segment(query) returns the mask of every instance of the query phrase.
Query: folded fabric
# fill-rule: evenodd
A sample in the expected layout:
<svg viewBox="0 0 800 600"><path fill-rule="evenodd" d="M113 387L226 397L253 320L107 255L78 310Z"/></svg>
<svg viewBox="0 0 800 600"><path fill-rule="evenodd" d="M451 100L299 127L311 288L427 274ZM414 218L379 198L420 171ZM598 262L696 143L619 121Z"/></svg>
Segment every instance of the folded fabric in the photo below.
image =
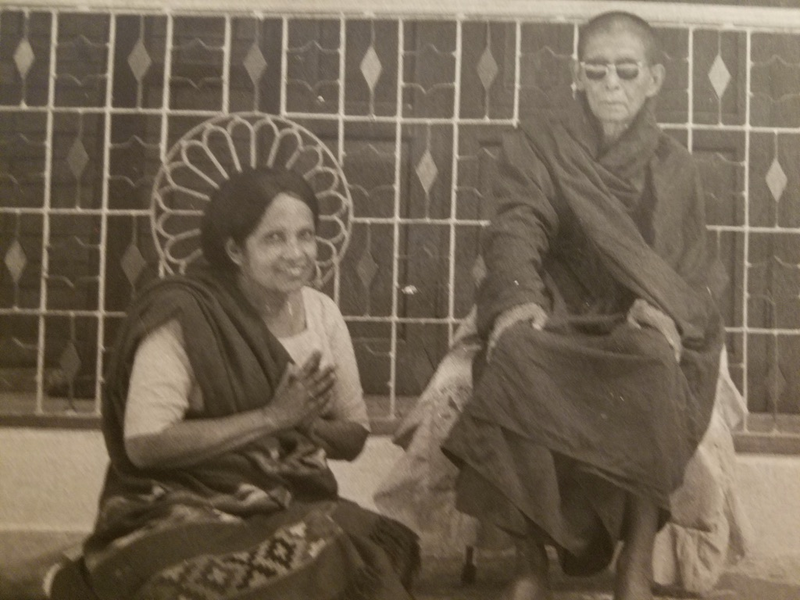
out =
<svg viewBox="0 0 800 600"><path fill-rule="evenodd" d="M475 519L456 510L454 486L458 470L441 451L440 446L472 394L472 361L480 347L473 310L461 325L450 350L440 364L415 406L405 417L396 431L394 441L406 450L377 489L374 499L379 510L409 527L419 534L423 554L432 556L463 555L465 548L471 546L483 549L502 549L509 546L511 540L495 529L487 529ZM710 426L687 467L684 482L671 496L672 517L657 536L654 554L654 579L657 584L677 587L691 593L704 594L711 590L728 564L745 556L751 529L737 494L734 451L732 433L742 422L747 411L743 399L730 378L726 355L723 349L714 406Z"/></svg>

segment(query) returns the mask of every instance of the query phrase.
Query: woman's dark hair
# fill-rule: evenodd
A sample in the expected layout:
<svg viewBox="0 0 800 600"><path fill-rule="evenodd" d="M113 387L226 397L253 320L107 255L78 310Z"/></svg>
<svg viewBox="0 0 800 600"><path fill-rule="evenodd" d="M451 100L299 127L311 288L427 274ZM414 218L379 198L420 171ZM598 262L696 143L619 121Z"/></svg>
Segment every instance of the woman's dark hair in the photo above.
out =
<svg viewBox="0 0 800 600"><path fill-rule="evenodd" d="M611 11L597 15L580 27L578 45L578 60L584 59L586 43L596 34L602 32L610 32L616 27L621 27L637 35L643 42L647 61L651 64L656 64L661 61L659 45L653 29L647 21L634 14L623 11Z"/></svg>
<svg viewBox="0 0 800 600"><path fill-rule="evenodd" d="M315 229L318 225L319 213L319 202L312 188L302 176L284 168L260 167L242 171L233 175L214 192L204 212L201 225L201 247L204 257L212 266L224 270L235 270L236 266L231 260L226 250L227 240L231 239L239 245L243 244L247 237L255 230L268 207L279 194L284 193L296 198L308 206L312 213Z"/></svg>

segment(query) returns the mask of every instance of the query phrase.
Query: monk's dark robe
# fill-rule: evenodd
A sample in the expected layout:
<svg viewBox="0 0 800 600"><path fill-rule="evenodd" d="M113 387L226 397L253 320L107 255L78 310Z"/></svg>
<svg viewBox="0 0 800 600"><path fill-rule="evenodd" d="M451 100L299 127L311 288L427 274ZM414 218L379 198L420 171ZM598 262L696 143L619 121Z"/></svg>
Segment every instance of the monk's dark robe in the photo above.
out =
<svg viewBox="0 0 800 600"><path fill-rule="evenodd" d="M487 231L482 249L488 272L477 293L479 331L486 339L497 317L510 308L533 301L550 315L544 330L536 331L527 321L515 324L501 336L489 362L475 363L475 393L442 448L459 467L457 508L518 536L536 532L559 549L564 569L573 574L589 574L605 567L611 559L615 542L623 536L626 496L631 492L658 505L662 524L669 516L669 494L680 485L684 470L710 421L724 331L714 298L720 278L716 260L707 247L703 199L697 170L688 151L660 129L646 106L625 134L609 148L601 147L599 131L582 102L567 111L530 120L505 138L494 192L498 210ZM684 349L679 363L664 335L653 327L634 327L625 319L635 298L645 299L675 321Z"/></svg>

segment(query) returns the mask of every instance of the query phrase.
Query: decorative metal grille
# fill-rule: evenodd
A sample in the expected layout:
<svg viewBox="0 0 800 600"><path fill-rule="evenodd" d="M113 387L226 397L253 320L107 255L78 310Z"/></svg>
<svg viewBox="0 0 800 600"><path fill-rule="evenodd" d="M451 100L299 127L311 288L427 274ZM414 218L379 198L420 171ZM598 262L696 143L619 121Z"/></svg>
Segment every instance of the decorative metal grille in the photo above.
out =
<svg viewBox="0 0 800 600"><path fill-rule="evenodd" d="M577 26L570 18L432 18L319 16L259 13L121 12L5 7L0 16L0 413L96 415L103 370L117 326L131 297L144 281L159 274L159 259L150 231L151 187L171 145L198 123L224 112L255 111L294 121L323 141L346 174L354 204L351 241L346 256L325 289L338 301L351 328L366 390L378 416L394 417L398 398L419 394L470 306L478 233L492 212L488 191L500 136L533 109L558 105L572 95L569 66L575 50ZM800 79L800 32L753 25L658 23L669 80L658 102L658 120L700 159L707 196L709 228L729 271L730 284L724 307L732 372L752 411L771 415L769 427L784 427L785 415L800 412Z"/></svg>

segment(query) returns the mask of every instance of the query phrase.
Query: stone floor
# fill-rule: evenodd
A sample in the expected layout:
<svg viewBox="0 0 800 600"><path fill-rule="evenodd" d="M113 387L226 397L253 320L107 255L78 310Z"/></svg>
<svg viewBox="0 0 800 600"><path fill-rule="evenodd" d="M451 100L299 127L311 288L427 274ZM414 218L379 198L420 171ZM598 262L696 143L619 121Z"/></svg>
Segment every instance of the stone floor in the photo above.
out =
<svg viewBox="0 0 800 600"><path fill-rule="evenodd" d="M711 600L800 600L800 556L780 561L774 560L763 562L744 562L726 572L714 590L704 598ZM428 559L416 590L416 600L492 600L499 598L503 585L507 578L509 565L503 562L479 566L476 582L468 586L460 585L461 562L454 560L434 560ZM553 575L554 600L611 600L612 575L608 573L589 579L566 578L554 566ZM656 597L660 600L684 600L698 597L675 590L656 589Z"/></svg>
<svg viewBox="0 0 800 600"><path fill-rule="evenodd" d="M32 600L40 597L38 579L46 566L64 551L77 546L83 534L62 534L27 532L0 532L0 600ZM714 600L800 600L800 555L787 557L744 561L726 572L714 591L705 597ZM461 570L464 563L458 558L426 558L415 592L416 600L491 600L498 598L509 575L509 558L501 556L491 559L484 558L478 563L475 582L469 585L461 585ZM553 566L553 584L556 600L611 600L611 575L607 573L588 579L566 578ZM657 590L658 600L684 600L695 596L668 590Z"/></svg>

